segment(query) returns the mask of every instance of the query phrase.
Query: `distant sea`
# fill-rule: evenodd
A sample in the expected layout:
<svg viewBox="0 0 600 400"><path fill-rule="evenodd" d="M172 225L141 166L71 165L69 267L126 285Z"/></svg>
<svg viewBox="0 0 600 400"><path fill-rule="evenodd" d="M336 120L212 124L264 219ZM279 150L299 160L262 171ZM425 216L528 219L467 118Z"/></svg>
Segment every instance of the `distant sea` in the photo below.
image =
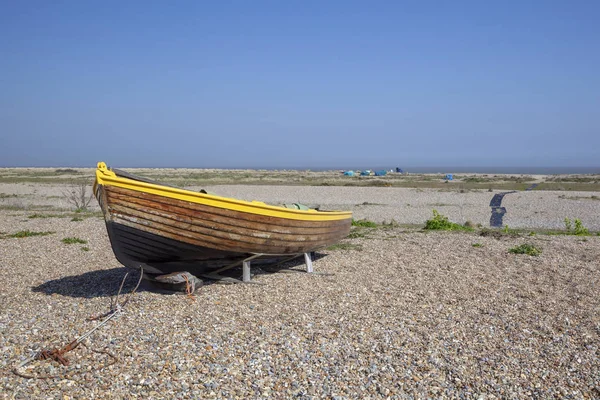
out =
<svg viewBox="0 0 600 400"><path fill-rule="evenodd" d="M356 171L369 170L373 171L384 170L388 171L395 170L397 166L405 172L412 173L444 173L467 174L471 173L494 174L552 175L563 174L600 174L600 166L592 167L533 167L529 166L517 167L501 167L486 166L482 167L448 166L405 166L401 165L391 166L365 166L357 165L321 167L307 166L308 167L288 166L269 167L265 166L225 166L221 165L203 166L181 166L119 165L118 168L177 168L200 169L229 169L272 170L325 171L338 170L342 171L351 170ZM66 165L56 166L35 166L31 167L19 166L17 167L0 164L0 168L89 168L93 166L89 165L83 166Z"/></svg>

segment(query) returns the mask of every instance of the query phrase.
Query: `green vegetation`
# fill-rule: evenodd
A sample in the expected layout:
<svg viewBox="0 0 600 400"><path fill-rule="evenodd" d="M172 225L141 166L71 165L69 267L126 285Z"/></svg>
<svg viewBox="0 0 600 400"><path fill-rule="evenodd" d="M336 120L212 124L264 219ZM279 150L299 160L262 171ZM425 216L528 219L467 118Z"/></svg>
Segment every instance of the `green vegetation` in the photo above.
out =
<svg viewBox="0 0 600 400"><path fill-rule="evenodd" d="M508 225L505 225L502 230L502 233L506 235L514 236L518 236L519 235L519 231L515 229L511 229Z"/></svg>
<svg viewBox="0 0 600 400"><path fill-rule="evenodd" d="M367 219L357 220L352 219L352 229L347 238L351 239L362 238L368 237L368 234L372 232L376 229L381 229L386 230L400 227L401 226L396 220L392 219L388 222L384 221L380 223L376 223Z"/></svg>
<svg viewBox="0 0 600 400"><path fill-rule="evenodd" d="M326 250L333 250L331 251L338 250L353 250L360 251L362 250L362 246L350 243L337 243L326 248Z"/></svg>
<svg viewBox="0 0 600 400"><path fill-rule="evenodd" d="M80 211L75 211L75 214L71 214L72 216L72 220L78 221L86 218L99 217L103 218L104 214L100 211L78 210Z"/></svg>
<svg viewBox="0 0 600 400"><path fill-rule="evenodd" d="M426 221L424 230L435 230L458 231L472 231L473 228L449 221L448 217L444 216L434 209L433 212L433 218Z"/></svg>
<svg viewBox="0 0 600 400"><path fill-rule="evenodd" d="M27 230L23 230L10 235L5 236L11 238L22 238L38 236L46 236L54 233L56 232L48 231L42 232L38 232Z"/></svg>
<svg viewBox="0 0 600 400"><path fill-rule="evenodd" d="M589 176L590 177L582 176L567 176L563 177L550 177L546 180L556 182L566 182L587 183L598 183L599 179L597 177Z"/></svg>
<svg viewBox="0 0 600 400"><path fill-rule="evenodd" d="M353 218L352 222L352 226L357 227L377 228L377 224L376 223L365 219L361 220L354 220Z"/></svg>
<svg viewBox="0 0 600 400"><path fill-rule="evenodd" d="M28 205L21 203L17 204L0 204L0 210L6 210L13 211L26 210L30 211L37 210L53 210L56 208L55 207L47 205L40 205L38 204Z"/></svg>
<svg viewBox="0 0 600 400"><path fill-rule="evenodd" d="M85 240L74 237L69 237L67 238L63 238L61 241L66 244L87 244L87 241Z"/></svg>
<svg viewBox="0 0 600 400"><path fill-rule="evenodd" d="M102 213L98 213L82 211L77 211L74 213L52 214L47 214L35 213L27 216L28 219L34 219L57 218L71 218L71 221L77 222L82 221L86 218L97 216L102 216Z"/></svg>
<svg viewBox="0 0 600 400"><path fill-rule="evenodd" d="M367 219L357 220L352 219L352 229L347 237L348 239L365 238L372 231L376 228L381 227L376 223Z"/></svg>
<svg viewBox="0 0 600 400"><path fill-rule="evenodd" d="M82 251L86 251L86 252L90 250L89 247L85 246L81 248Z"/></svg>
<svg viewBox="0 0 600 400"><path fill-rule="evenodd" d="M444 175L422 174L400 174L392 173L382 177L370 176L358 176L352 177L344 176L338 171L254 170L222 170L180 169L174 168L157 170L149 169L132 169L128 171L141 176L178 187L210 185L248 184L253 185L345 186L364 187L382 187L429 188L448 190L456 190L456 183L464 190L525 190L534 180L532 176L484 175L454 175L454 183L444 183ZM33 168L29 169L7 169L0 170L0 183L20 183L24 182L62 184L84 184L89 187L90 181L93 177L93 169L74 169L70 168L50 169ZM536 190L600 191L600 175L595 175L550 177L544 182L540 182Z"/></svg>
<svg viewBox="0 0 600 400"><path fill-rule="evenodd" d="M571 221L569 218L565 218L564 222L566 228L567 234L572 235L582 236L586 236L590 235L590 234L589 230L585 227L584 228L583 224L580 219L574 219L574 229Z"/></svg>
<svg viewBox="0 0 600 400"><path fill-rule="evenodd" d="M31 219L35 219L42 218L40 219L49 218L60 218L64 216L57 214L40 214L36 213L28 216L27 218Z"/></svg>
<svg viewBox="0 0 600 400"><path fill-rule="evenodd" d="M560 195L557 197L561 199L578 200L593 200L600 201L600 197L595 195L587 196L572 196Z"/></svg>
<svg viewBox="0 0 600 400"><path fill-rule="evenodd" d="M532 256L537 256L541 254L542 252L541 250L537 248L533 245L531 244L525 243L520 245L509 249L509 252L515 254L526 254Z"/></svg>
<svg viewBox="0 0 600 400"><path fill-rule="evenodd" d="M506 237L518 237L522 235L528 234L528 236L534 236L537 232L530 231L524 228L518 229L510 228L507 224L502 228L494 228L482 227L481 224L478 224L479 229L479 235L485 237L489 236L497 238ZM539 230L538 233L542 233Z"/></svg>
<svg viewBox="0 0 600 400"><path fill-rule="evenodd" d="M474 243L473 242L472 247L479 248L484 246L480 243Z"/></svg>
<svg viewBox="0 0 600 400"><path fill-rule="evenodd" d="M390 221L382 221L381 223L377 223L365 219L361 220L353 220L352 227L351 231L346 238L348 239L369 238L371 234L372 234L378 231L387 231L398 228L403 227L409 229L417 229L421 227L421 225L405 224L400 224L392 218ZM388 234L387 238L391 237Z"/></svg>
<svg viewBox="0 0 600 400"><path fill-rule="evenodd" d="M352 239L360 238L364 238L367 237L368 231L363 230L359 229L355 229L357 230L353 230L348 234L347 238Z"/></svg>

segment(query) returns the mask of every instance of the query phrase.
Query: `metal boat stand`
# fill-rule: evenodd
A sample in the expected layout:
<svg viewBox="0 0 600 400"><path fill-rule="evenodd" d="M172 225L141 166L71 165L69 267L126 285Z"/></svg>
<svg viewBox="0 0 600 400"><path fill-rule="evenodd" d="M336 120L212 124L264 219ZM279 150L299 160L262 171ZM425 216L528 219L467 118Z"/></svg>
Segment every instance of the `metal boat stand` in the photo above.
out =
<svg viewBox="0 0 600 400"><path fill-rule="evenodd" d="M278 256L271 254L255 254L245 259L229 264L208 274L203 274L202 277L226 283L243 283L262 284L262 283L251 281L251 264L252 260L265 256ZM280 265L286 262L290 261L303 255L307 273L316 274L313 269L311 253L304 253L302 254L296 254L286 258L277 263L276 265ZM242 280L237 279L220 275L220 273L238 266L242 264Z"/></svg>
<svg viewBox="0 0 600 400"><path fill-rule="evenodd" d="M327 276L331 276L336 275L332 273L320 272L314 272L312 265L312 260L314 255L314 251L310 253L305 253L297 255L292 256L283 260L282 260L273 266L268 266L260 268L267 272L272 273L309 273L312 275ZM278 267L287 262L300 256L304 256L306 270L293 269L287 268L282 269L278 269Z"/></svg>

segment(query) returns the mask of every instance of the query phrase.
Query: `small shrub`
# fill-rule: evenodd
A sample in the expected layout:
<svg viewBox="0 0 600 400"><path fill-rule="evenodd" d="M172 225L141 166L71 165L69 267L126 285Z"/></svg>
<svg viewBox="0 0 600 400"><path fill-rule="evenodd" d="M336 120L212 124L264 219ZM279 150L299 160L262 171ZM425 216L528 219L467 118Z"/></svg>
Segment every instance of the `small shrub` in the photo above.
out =
<svg viewBox="0 0 600 400"><path fill-rule="evenodd" d="M473 242L472 247L479 248L483 247L484 246L480 243L474 243Z"/></svg>
<svg viewBox="0 0 600 400"><path fill-rule="evenodd" d="M76 222L84 221L83 220L83 218L78 216L76 216L72 218L71 221Z"/></svg>
<svg viewBox="0 0 600 400"><path fill-rule="evenodd" d="M586 236L590 235L589 230L585 227L580 219L575 218L573 222L574 224L574 228L569 218L565 218L564 220L567 233L568 234L580 236Z"/></svg>
<svg viewBox="0 0 600 400"><path fill-rule="evenodd" d="M88 194L88 187L89 185L84 182L77 185L74 185L70 191L63 191L63 195L66 201L75 208L76 212L86 211L89 205L94 197L91 189Z"/></svg>
<svg viewBox="0 0 600 400"><path fill-rule="evenodd" d="M85 240L74 237L69 237L67 238L63 238L61 241L66 244L87 244L87 241Z"/></svg>
<svg viewBox="0 0 600 400"><path fill-rule="evenodd" d="M519 234L518 230L512 229L507 225L505 225L502 230L502 234L507 235L514 236L518 236Z"/></svg>
<svg viewBox="0 0 600 400"><path fill-rule="evenodd" d="M81 248L82 251L86 251L86 252L90 250L89 247L85 246Z"/></svg>
<svg viewBox="0 0 600 400"><path fill-rule="evenodd" d="M429 230L446 230L450 231L459 230L471 231L472 228L460 225L460 224L448 221L448 217L444 216L434 209L433 212L433 218L427 221L424 229Z"/></svg>
<svg viewBox="0 0 600 400"><path fill-rule="evenodd" d="M361 220L354 220L353 218L352 222L352 226L359 227L377 228L377 224L376 223L365 219Z"/></svg>
<svg viewBox="0 0 600 400"><path fill-rule="evenodd" d="M580 236L585 236L589 235L589 230L583 226L583 225L580 219L575 219L574 221L575 225L575 229L574 234Z"/></svg>
<svg viewBox="0 0 600 400"><path fill-rule="evenodd" d="M7 237L12 238L23 238L37 236L44 236L49 235L55 233L50 231L41 232L37 232L28 230L23 230L25 231L20 231L16 233L7 236Z"/></svg>
<svg viewBox="0 0 600 400"><path fill-rule="evenodd" d="M509 252L515 254L526 254L532 256L537 256L541 254L541 250L537 248L533 245L531 244L525 243L510 249L509 248Z"/></svg>

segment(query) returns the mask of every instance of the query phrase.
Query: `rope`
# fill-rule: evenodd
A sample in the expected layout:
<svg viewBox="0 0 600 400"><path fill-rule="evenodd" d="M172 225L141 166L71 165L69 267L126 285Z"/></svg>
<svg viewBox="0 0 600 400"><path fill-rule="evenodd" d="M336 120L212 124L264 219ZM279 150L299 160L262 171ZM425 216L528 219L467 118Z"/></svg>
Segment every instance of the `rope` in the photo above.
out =
<svg viewBox="0 0 600 400"><path fill-rule="evenodd" d="M70 379L72 380L71 376L75 375L82 372L77 370L77 368L72 368L61 374L53 375L42 374L40 375L32 375L21 372L20 369L32 361L36 359L35 355L34 357L31 357L18 365L17 367L13 368L12 372L16 375L23 378L30 379L54 379L58 378L65 379ZM118 358L107 350L99 350L88 347L85 343L80 343L85 347L94 352L100 354L104 354L110 357L111 361L102 366L98 368L94 369L94 371L99 371L114 364L118 362Z"/></svg>
<svg viewBox="0 0 600 400"><path fill-rule="evenodd" d="M195 292L195 282L193 279L191 283L187 276L185 273L180 275L185 279L186 285L186 294L189 299L193 301L195 301L195 297L193 293Z"/></svg>
<svg viewBox="0 0 600 400"><path fill-rule="evenodd" d="M143 268L140 266L140 277L135 287L128 295L122 303L118 302L124 283L129 273L124 276L118 291L115 302L111 299L110 309L106 314L88 318L88 321L104 318L104 320L94 327L82 335L65 346L61 349L56 348L51 350L39 350L34 356L30 357L22 362L11 371L16 375L25 378L31 379L36 378L36 379L67 378L73 374L73 372L77 372L72 369L62 374L52 376L48 375L29 375L21 372L19 370L35 360L45 360L50 359L58 362L65 366L69 366L69 360L64 357L64 354L78 347L87 338L100 328L105 325L111 320L119 316L123 313L123 308L129 301L140 285L143 275ZM117 357L105 350L98 350L89 348L94 352L106 354L113 359L111 363L99 368L101 369L114 364L118 361Z"/></svg>

